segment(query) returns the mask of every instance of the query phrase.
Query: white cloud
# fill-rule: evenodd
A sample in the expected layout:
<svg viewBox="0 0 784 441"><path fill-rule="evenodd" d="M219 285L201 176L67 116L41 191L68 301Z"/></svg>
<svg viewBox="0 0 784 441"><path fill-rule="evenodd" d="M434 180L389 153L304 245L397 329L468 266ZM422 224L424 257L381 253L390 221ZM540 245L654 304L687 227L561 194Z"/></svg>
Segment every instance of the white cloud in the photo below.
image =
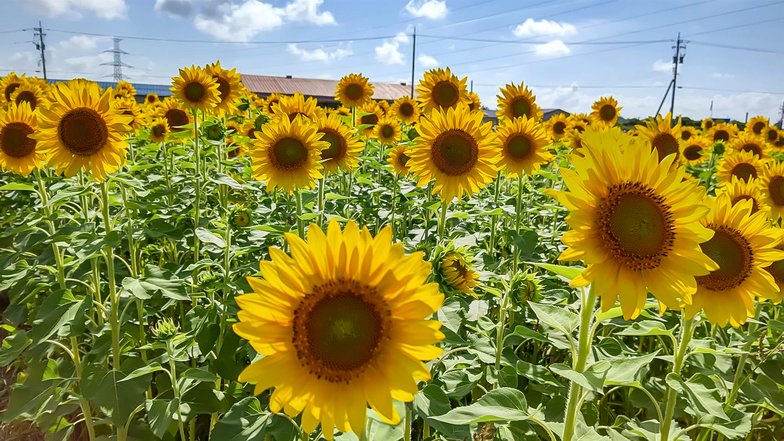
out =
<svg viewBox="0 0 784 441"><path fill-rule="evenodd" d="M544 44L534 45L535 54L538 56L549 57L553 56L566 55L570 54L571 50L560 40L554 40L548 42Z"/></svg>
<svg viewBox="0 0 784 441"><path fill-rule="evenodd" d="M190 17L194 10L192 0L157 0L154 7L157 12L164 12L175 17L185 18Z"/></svg>
<svg viewBox="0 0 784 441"><path fill-rule="evenodd" d="M17 52L10 56L9 60L13 65L29 67L37 63L38 57L37 53L34 53L30 51L26 51L24 52Z"/></svg>
<svg viewBox="0 0 784 441"><path fill-rule="evenodd" d="M128 7L125 0L26 0L23 3L27 8L36 13L45 15L49 17L53 17L65 14L71 15L77 17L81 17L81 11L93 12L97 17L108 19L125 18L126 16Z"/></svg>
<svg viewBox="0 0 784 441"><path fill-rule="evenodd" d="M672 62L666 61L659 59L653 63L652 67L654 71L668 74L672 73L673 66Z"/></svg>
<svg viewBox="0 0 784 441"><path fill-rule="evenodd" d="M63 70L78 72L97 73L97 71L102 69L101 63L111 62L113 57L108 53L100 53L96 55L81 56L66 58L63 61L68 68Z"/></svg>
<svg viewBox="0 0 784 441"><path fill-rule="evenodd" d="M735 77L735 75L727 73L712 73L711 76L712 78L721 79L731 79Z"/></svg>
<svg viewBox="0 0 784 441"><path fill-rule="evenodd" d="M329 25L333 25L337 24L331 12L327 11L323 12L319 12L319 7L323 4L324 0L295 0L285 6L285 13L288 20L305 22L314 24L318 26Z"/></svg>
<svg viewBox="0 0 784 441"><path fill-rule="evenodd" d="M424 54L418 56L417 60L421 65L424 68L428 69L432 68L437 67L439 63L438 62L434 57Z"/></svg>
<svg viewBox="0 0 784 441"><path fill-rule="evenodd" d="M518 37L523 37L545 35L554 35L563 36L575 34L577 30L575 26L571 24L563 22L549 21L545 19L539 21L529 18L513 30L514 35Z"/></svg>
<svg viewBox="0 0 784 441"><path fill-rule="evenodd" d="M411 0L406 4L405 8L411 15L418 18L421 17L425 17L429 19L438 19L443 18L448 14L448 9L445 0Z"/></svg>
<svg viewBox="0 0 784 441"><path fill-rule="evenodd" d="M61 40L58 44L59 48L69 51L77 51L90 50L95 48L98 42L106 37L96 37L84 35L75 35L65 40Z"/></svg>
<svg viewBox="0 0 784 441"><path fill-rule="evenodd" d="M283 26L283 10L255 0L248 0L240 6L229 3L218 4L211 10L202 10L194 19L194 24L197 29L221 40L231 40L248 41L261 32L269 31Z"/></svg>
<svg viewBox="0 0 784 441"><path fill-rule="evenodd" d="M322 48L320 48L313 50L308 50L301 48L296 44L288 44L287 49L289 52L299 56L302 61L322 61L327 62L333 60L339 60L344 58L353 54L350 43L346 48L338 47L332 51L327 51Z"/></svg>
<svg viewBox="0 0 784 441"><path fill-rule="evenodd" d="M405 44L409 43L409 38L407 34L403 32L398 32L396 36L392 39L396 42L400 43Z"/></svg>
<svg viewBox="0 0 784 441"><path fill-rule="evenodd" d="M375 47L376 60L380 63L387 65L399 64L403 65L403 56L399 49L399 44L396 42L391 42L385 41L381 46Z"/></svg>

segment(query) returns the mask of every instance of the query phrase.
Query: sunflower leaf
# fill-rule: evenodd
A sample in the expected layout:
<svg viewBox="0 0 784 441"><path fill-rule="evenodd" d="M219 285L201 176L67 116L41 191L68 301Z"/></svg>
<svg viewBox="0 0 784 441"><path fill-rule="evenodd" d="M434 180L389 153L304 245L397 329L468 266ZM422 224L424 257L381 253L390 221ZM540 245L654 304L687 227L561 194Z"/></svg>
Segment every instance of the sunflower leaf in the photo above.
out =
<svg viewBox="0 0 784 441"><path fill-rule="evenodd" d="M457 425L462 425L494 421L525 421L529 418L527 402L523 393L517 389L509 388L500 388L491 391L484 395L477 401L471 405L454 409L444 415L438 416L431 416L427 419Z"/></svg>

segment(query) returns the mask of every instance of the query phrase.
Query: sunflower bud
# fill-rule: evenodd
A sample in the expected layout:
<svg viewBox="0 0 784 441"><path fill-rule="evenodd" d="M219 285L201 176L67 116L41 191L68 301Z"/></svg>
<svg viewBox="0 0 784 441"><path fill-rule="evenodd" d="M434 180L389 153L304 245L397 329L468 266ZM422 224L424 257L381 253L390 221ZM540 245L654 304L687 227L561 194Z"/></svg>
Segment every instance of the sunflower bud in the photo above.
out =
<svg viewBox="0 0 784 441"><path fill-rule="evenodd" d="M168 340L176 336L179 331L179 328L174 322L171 318L166 317L160 320L152 329L152 333L155 338L159 340Z"/></svg>
<svg viewBox="0 0 784 441"><path fill-rule="evenodd" d="M232 210L230 216L230 220L231 226L235 229L241 229L248 226L251 221L251 213L247 208L239 206L235 206Z"/></svg>

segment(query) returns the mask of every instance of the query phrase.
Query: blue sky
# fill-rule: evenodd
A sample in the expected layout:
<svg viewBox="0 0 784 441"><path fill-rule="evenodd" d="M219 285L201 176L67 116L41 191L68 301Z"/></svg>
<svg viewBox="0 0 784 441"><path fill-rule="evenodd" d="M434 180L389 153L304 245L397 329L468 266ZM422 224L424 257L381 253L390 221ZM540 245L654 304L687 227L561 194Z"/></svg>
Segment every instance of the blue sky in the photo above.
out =
<svg viewBox="0 0 784 441"><path fill-rule="evenodd" d="M135 67L124 71L135 82L166 84L179 67L192 64L203 65L219 59L224 67L235 67L242 73L335 79L350 72L362 73L377 82L410 82L414 26L417 33L417 81L426 68L450 66L460 77L468 76L484 104L495 109L497 89L505 83L523 81L533 87L542 108L558 107L571 112L589 112L591 103L601 96L613 94L623 107L622 116L642 117L655 113L672 75L673 44L679 30L687 41L676 99L676 113L698 118L709 116L713 100L713 116L739 119L760 114L777 121L784 96L784 49L780 44L780 30L784 21L784 0L574 0L55 0L1 0L4 9L0 19L0 76L11 70L33 74L40 69L31 31L13 32L34 27L40 19L46 31L48 72L51 78L83 77L106 80L113 69L100 63L111 62L110 38L94 34L157 38L169 41L122 40L123 61ZM201 42L177 42L169 40L197 40Z"/></svg>

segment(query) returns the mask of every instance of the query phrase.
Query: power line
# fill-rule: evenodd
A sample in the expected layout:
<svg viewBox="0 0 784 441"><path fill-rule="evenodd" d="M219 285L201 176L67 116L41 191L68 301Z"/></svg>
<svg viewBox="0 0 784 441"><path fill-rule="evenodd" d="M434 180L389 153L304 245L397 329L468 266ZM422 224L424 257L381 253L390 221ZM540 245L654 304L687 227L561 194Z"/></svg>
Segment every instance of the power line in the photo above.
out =
<svg viewBox="0 0 784 441"><path fill-rule="evenodd" d="M476 39L478 38L466 38L453 36L449 37L444 37L429 35L419 34L420 37L431 38L435 38L460 41L483 42L487 42L497 44L507 44L530 45L545 44L550 42L548 41L516 40ZM601 42L592 40L578 41L563 41L563 44L568 45L609 45L622 44L645 43L669 42L673 39L661 39L657 40L635 41L619 41Z"/></svg>
<svg viewBox="0 0 784 441"><path fill-rule="evenodd" d="M756 52L778 54L784 54L784 51L779 51L767 49L749 47L729 45L725 44L717 43L713 43L700 41L690 40L690 43L700 45L719 48L739 50Z"/></svg>
<svg viewBox="0 0 784 441"><path fill-rule="evenodd" d="M726 89L718 88L695 87L693 86L678 86L679 89L699 90L714 91L719 91L737 93L753 93L775 95L784 95L784 92L757 91L747 90Z"/></svg>
<svg viewBox="0 0 784 441"><path fill-rule="evenodd" d="M29 28L25 29L16 29L12 30L0 31L0 34L7 34L19 32L25 32L30 30L32 29Z"/></svg>
<svg viewBox="0 0 784 441"><path fill-rule="evenodd" d="M784 16L775 18L753 22L734 26L721 28L687 35L687 37L691 37L701 35L718 32L722 32L735 29L762 24L775 21L784 20Z"/></svg>

